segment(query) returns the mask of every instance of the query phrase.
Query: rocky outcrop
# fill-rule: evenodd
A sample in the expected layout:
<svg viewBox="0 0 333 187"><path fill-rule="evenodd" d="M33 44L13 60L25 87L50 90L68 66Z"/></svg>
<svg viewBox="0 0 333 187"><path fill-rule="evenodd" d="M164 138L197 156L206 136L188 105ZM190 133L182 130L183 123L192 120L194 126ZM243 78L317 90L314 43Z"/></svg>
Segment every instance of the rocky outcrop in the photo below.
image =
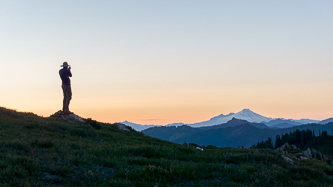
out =
<svg viewBox="0 0 333 187"><path fill-rule="evenodd" d="M59 110L59 111L50 116L51 117L60 117L66 120L71 120L80 122L85 123L85 120L83 119L79 116L73 113L66 115L63 114L61 110Z"/></svg>
<svg viewBox="0 0 333 187"><path fill-rule="evenodd" d="M73 113L69 114L67 114L65 115L60 109L59 111L55 113L50 116L52 118L56 118L68 121L77 121L83 123L90 124L93 128L98 129L102 128L101 127L100 123L99 123L95 120L90 119L92 118L85 119Z"/></svg>
<svg viewBox="0 0 333 187"><path fill-rule="evenodd" d="M67 117L67 119L69 119L77 121L84 123L85 121L80 117L74 114L69 114Z"/></svg>
<svg viewBox="0 0 333 187"><path fill-rule="evenodd" d="M117 127L121 130L128 131L130 131L130 128L127 126L121 123L116 123Z"/></svg>
<svg viewBox="0 0 333 187"><path fill-rule="evenodd" d="M275 150L283 154L282 156L286 162L291 163L303 159L307 159L311 158L312 159L316 159L325 162L331 161L331 159L327 156L321 153L320 151L313 149L308 148L307 150L303 151L302 151L294 145L290 145L287 143L286 143L280 147Z"/></svg>
<svg viewBox="0 0 333 187"><path fill-rule="evenodd" d="M297 151L300 149L298 148L294 145L295 144L290 145L287 143L285 143L285 144L275 150L283 154L289 153L291 151Z"/></svg>
<svg viewBox="0 0 333 187"><path fill-rule="evenodd" d="M92 118L82 118L79 116L73 113L66 115L65 116L61 110L59 110L59 111L55 113L50 116L51 118L55 118L62 119L68 121L76 121L91 125L93 128L97 129L101 129L101 123L100 123L95 120L90 119ZM133 130L132 128L121 123L115 123L111 125L115 125L121 130L127 131L131 131Z"/></svg>
<svg viewBox="0 0 333 187"><path fill-rule="evenodd" d="M327 162L329 160L327 156L322 154L322 153L314 149L312 149L308 148L308 149L304 151L304 156L307 158L311 158L320 160L324 162Z"/></svg>

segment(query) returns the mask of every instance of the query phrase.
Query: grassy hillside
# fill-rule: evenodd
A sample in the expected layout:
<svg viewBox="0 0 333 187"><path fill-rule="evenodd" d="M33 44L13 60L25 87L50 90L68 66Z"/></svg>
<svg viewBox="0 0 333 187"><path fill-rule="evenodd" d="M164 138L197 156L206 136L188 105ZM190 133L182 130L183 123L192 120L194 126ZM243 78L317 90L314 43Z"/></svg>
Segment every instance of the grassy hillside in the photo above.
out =
<svg viewBox="0 0 333 187"><path fill-rule="evenodd" d="M290 164L278 153L272 150L226 148L222 149L212 148L206 148L202 151L195 148L172 143L149 137L139 132L120 130L116 124L101 124L99 129L94 128L92 124L70 121L66 121L61 118L42 118L30 113L20 113L0 107L0 186L333 186L333 166L314 160L303 160Z"/></svg>

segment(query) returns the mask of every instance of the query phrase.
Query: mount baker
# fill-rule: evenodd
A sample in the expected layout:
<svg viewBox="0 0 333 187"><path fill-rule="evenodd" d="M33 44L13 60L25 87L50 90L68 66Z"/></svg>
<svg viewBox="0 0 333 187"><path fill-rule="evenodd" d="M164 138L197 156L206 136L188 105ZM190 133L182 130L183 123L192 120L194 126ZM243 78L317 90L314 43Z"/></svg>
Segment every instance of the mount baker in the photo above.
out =
<svg viewBox="0 0 333 187"><path fill-rule="evenodd" d="M227 122L233 119L233 118L245 120L249 122L258 123L263 123L269 127L274 128L286 128L299 125L311 123L321 123L322 121L315 120L307 119L294 120L294 119L272 118L266 117L261 115L254 112L249 109L243 109L243 110L237 113L230 113L226 115L222 114L218 116L212 118L206 121L189 124L179 123L174 123L166 125L167 126L179 126L186 125L192 127L204 127L222 124ZM156 126L162 126L160 125L143 125L130 122L126 121L122 122L120 122L128 126L130 126L134 129L138 131L142 131L142 130ZM330 121L333 121L333 119L329 118L328 120L322 120L326 122Z"/></svg>

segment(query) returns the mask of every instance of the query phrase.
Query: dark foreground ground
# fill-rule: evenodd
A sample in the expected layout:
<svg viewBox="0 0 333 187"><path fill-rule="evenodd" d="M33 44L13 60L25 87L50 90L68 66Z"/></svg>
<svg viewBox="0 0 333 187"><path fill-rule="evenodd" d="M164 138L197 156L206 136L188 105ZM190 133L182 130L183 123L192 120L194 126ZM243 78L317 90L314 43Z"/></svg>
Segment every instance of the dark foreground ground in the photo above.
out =
<svg viewBox="0 0 333 187"><path fill-rule="evenodd" d="M281 154L272 150L258 149L219 148L207 147L202 151L195 148L172 143L149 137L133 130L126 131L119 129L118 124L106 124L90 121L86 123L54 117L43 118L30 113L20 113L0 107L0 186L303 186L333 186L333 166L324 162L310 159L295 161L291 163L286 161Z"/></svg>

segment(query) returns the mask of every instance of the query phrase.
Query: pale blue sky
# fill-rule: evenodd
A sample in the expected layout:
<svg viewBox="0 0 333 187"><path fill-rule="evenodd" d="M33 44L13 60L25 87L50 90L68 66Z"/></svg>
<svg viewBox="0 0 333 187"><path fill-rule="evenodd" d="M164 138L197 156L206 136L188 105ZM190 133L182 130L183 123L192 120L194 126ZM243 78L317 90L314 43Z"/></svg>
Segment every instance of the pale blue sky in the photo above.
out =
<svg viewBox="0 0 333 187"><path fill-rule="evenodd" d="M71 108L74 112L109 122L128 120L135 122L145 119L158 119L157 123L186 122L197 122L221 113L237 112L244 108L249 108L268 117L306 117L319 119L333 116L332 80L333 58L333 1L263 1L140 1L22 1L0 0L0 52L0 61L5 70L0 76L3 90L0 105L21 110L34 112L41 115L48 115L61 108L61 92L58 71L64 60L73 66L73 97Z"/></svg>

